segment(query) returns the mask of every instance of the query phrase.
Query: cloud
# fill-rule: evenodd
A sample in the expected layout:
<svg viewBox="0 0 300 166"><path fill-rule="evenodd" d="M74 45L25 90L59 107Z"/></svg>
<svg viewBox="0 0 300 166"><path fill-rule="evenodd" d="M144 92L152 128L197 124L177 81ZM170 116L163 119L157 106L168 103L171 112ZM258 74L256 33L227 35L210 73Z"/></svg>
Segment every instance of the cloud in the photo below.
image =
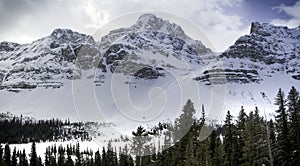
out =
<svg viewBox="0 0 300 166"><path fill-rule="evenodd" d="M279 12L283 12L292 17L290 18L292 19L275 19L270 22L276 25L282 25L291 27L295 27L300 26L300 1L297 1L294 6L289 6L281 5L273 8L273 10L275 10Z"/></svg>
<svg viewBox="0 0 300 166"><path fill-rule="evenodd" d="M0 28L0 40L5 40L12 41L20 43L26 43L50 34L52 30L58 27L62 27L69 28L79 31L83 32L87 32L89 29L84 26L92 22L92 21L89 15L87 15L85 11L82 7L82 2L79 0L41 0L37 1L27 0L11 0L7 1L1 1L0 8L0 19L1 23Z"/></svg>
<svg viewBox="0 0 300 166"><path fill-rule="evenodd" d="M28 42L50 34L53 29L58 27L69 28L83 33L92 34L99 28L117 17L134 12L147 11L160 11L182 16L190 21L202 30L207 36L213 44L217 51L222 51L232 44L240 36L248 32L248 26L243 25L243 18L237 15L229 14L224 10L224 7L239 7L243 2L243 0L213 0L209 1L205 0L174 0L170 1L166 0L138 1L140 0L41 0L37 1L27 0L12 0L8 1L0 1L0 40L7 40L22 43ZM135 22L128 22L129 25Z"/></svg>
<svg viewBox="0 0 300 166"><path fill-rule="evenodd" d="M190 1L184 0L173 0L170 6L170 1L164 0L141 1L131 0L123 1L125 0L116 0L104 1L90 0L85 2L85 8L90 16L93 20L94 24L89 27L100 27L104 24L117 17L134 12L145 11L160 11L182 16L190 21L202 30L203 32L209 39L217 51L222 51L226 49L229 45L233 44L236 39L243 34L248 33L250 27L243 25L243 18L237 15L227 14L223 9L223 7L238 7L245 1L241 0L213 0L209 1L205 0L194 0Z"/></svg>

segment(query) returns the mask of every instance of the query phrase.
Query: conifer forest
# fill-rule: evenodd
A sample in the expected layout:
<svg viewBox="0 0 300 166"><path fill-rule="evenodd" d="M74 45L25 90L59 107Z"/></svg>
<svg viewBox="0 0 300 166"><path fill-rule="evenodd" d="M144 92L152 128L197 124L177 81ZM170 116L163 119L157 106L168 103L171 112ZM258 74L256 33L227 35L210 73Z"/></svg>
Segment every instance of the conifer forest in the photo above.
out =
<svg viewBox="0 0 300 166"><path fill-rule="evenodd" d="M224 120L214 124L206 119L205 108L203 105L201 117L195 117L196 111L192 101L188 100L183 108L180 116L173 123L159 123L155 129L149 130L142 126L137 127L135 131L132 131L132 139L130 139L130 144L123 147L113 147L110 141L106 147L96 151L88 150L80 150L80 144L70 144L65 147L61 146L48 146L44 155L37 154L36 143L45 141L66 140L76 138L83 140L87 140L91 139L87 132L80 130L83 124L57 120L43 120L22 122L22 118L15 118L8 120L0 120L0 127L1 142L0 151L0 166L78 166L82 165L87 166L132 166L136 165L151 166L173 166L177 165L196 166L274 166L281 165L292 166L299 165L300 161L300 99L299 92L293 87L286 93L279 89L277 94L274 98L274 103L277 109L274 112L274 117L267 117L258 105L252 110L245 110L243 107L237 108L240 112L234 116L229 109ZM8 146L13 143L31 143L31 149L30 154L26 154L25 150L16 150ZM146 143L157 134L163 132L164 140L160 146ZM63 127L71 125L79 130L72 131ZM181 130L186 131L185 135L179 138L177 134ZM202 138L203 132L209 133L207 137ZM165 146L171 146L167 148L162 148Z"/></svg>

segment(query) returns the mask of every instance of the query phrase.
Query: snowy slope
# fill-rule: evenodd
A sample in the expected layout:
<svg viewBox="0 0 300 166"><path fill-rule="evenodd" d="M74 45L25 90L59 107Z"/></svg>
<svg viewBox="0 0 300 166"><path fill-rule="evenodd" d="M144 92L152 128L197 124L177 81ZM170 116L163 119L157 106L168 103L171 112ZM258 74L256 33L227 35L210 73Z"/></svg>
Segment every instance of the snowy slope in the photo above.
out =
<svg viewBox="0 0 300 166"><path fill-rule="evenodd" d="M197 110L201 111L201 105L204 104L209 119L222 120L226 111L231 110L235 116L242 105L248 110L257 106L268 114L273 112L274 108L273 104L274 98L279 88L288 91L292 85L300 90L299 77L299 42L299 28L291 29L265 24L253 23L250 35L243 36L232 46L221 55L212 52L199 41L193 40L184 33L180 26L150 14L145 14L140 17L135 24L129 27L115 30L103 37L101 41L95 42L92 37L69 30L57 29L51 35L29 44L22 45L6 42L0 43L0 78L1 82L0 99L0 109L4 112L8 111L18 114L29 114L38 118L59 117L63 119L69 117L75 120L112 122L118 125L110 129L117 133L129 133L139 124L145 125L164 120L173 119L178 116L187 99L192 99Z"/></svg>

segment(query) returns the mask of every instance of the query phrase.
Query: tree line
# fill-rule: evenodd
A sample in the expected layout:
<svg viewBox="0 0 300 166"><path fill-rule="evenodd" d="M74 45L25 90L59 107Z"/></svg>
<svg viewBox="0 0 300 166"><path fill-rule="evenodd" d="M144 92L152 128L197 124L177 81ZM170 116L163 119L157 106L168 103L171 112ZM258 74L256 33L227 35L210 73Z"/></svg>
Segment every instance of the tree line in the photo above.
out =
<svg viewBox="0 0 300 166"><path fill-rule="evenodd" d="M21 115L20 117L12 116L14 117L8 117L2 113L0 117L0 143L26 143L35 141L38 142L52 141L63 140L69 140L75 138L80 138L84 140L91 139L87 132L83 130L84 124L80 122L76 122L70 123L69 119L64 122L58 119L42 120L34 120L25 118Z"/></svg>
<svg viewBox="0 0 300 166"><path fill-rule="evenodd" d="M92 166L120 166L143 165L164 166L168 165L207 166L237 166L264 165L268 166L283 165L291 166L300 164L300 99L299 92L292 86L286 97L284 93L280 88L275 98L275 104L278 108L274 111L276 116L267 118L260 110L257 106L247 114L245 110L242 106L236 118L228 111L223 124L213 125L207 122L204 107L202 109L202 116L199 118L194 117L196 112L192 101L189 99L183 108L181 116L173 122L169 124L161 124L149 131L140 125L132 134L131 145L120 148L113 147L109 141L107 148L93 152L90 150L80 151L79 144L75 146L70 145L65 148L61 146L56 149L56 147L48 147L45 154L45 159L44 163L36 154L35 143L32 144L32 149L28 160L25 153L14 149L11 155L8 143L4 148L0 147L0 161L3 166L26 165L37 166L44 165L48 166L57 165L77 166L81 165ZM161 145L156 145L150 141L159 135L163 135L164 139Z"/></svg>

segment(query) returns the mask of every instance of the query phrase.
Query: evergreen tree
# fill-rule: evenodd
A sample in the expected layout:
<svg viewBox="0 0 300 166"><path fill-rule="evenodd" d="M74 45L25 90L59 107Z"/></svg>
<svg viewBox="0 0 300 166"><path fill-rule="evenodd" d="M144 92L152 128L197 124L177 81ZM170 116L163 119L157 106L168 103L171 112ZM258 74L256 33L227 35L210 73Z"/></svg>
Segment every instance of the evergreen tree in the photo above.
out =
<svg viewBox="0 0 300 166"><path fill-rule="evenodd" d="M107 162L107 157L106 152L104 147L103 146L102 155L102 165L105 166L107 165L108 161Z"/></svg>
<svg viewBox="0 0 300 166"><path fill-rule="evenodd" d="M67 158L66 165L69 166L74 166L74 163L71 157L72 153L72 151L71 147L67 146Z"/></svg>
<svg viewBox="0 0 300 166"><path fill-rule="evenodd" d="M130 161L130 154L129 154L127 145L126 144L122 150L120 147L120 151L119 156L120 154L119 161L119 165L122 166L127 166L131 164Z"/></svg>
<svg viewBox="0 0 300 166"><path fill-rule="evenodd" d="M275 144L276 143L275 128L273 120L271 119L268 124L270 124L268 126L270 134L270 140L271 144Z"/></svg>
<svg viewBox="0 0 300 166"><path fill-rule="evenodd" d="M80 149L80 144L78 143L77 142L76 147L75 156L76 154L75 166L81 166L82 164L82 159Z"/></svg>
<svg viewBox="0 0 300 166"><path fill-rule="evenodd" d="M168 164L184 165L186 162L190 162L187 160L187 156L194 155L194 151L192 154L192 151L196 150L193 148L194 146L193 144L194 142L191 137L193 134L190 133L190 130L193 126L196 120L194 116L196 112L193 102L192 102L189 98L183 108L182 113L179 118L175 120L173 136L174 144L175 142L174 148L173 148L169 150L173 150L164 154L168 155L163 157L165 157L172 158ZM189 149L187 150L188 146L186 145L189 145ZM203 119L203 124L205 120L206 119ZM204 113L204 109L203 112L201 113Z"/></svg>
<svg viewBox="0 0 300 166"><path fill-rule="evenodd" d="M31 156L30 161L30 166L38 166L38 159L36 151L36 145L34 141L32 144L30 158Z"/></svg>
<svg viewBox="0 0 300 166"><path fill-rule="evenodd" d="M275 134L273 128L273 124L272 119L269 123L269 125L266 121L266 126L267 138L266 142L267 140L268 153L268 157L269 157L267 161L269 162L270 166L274 166L274 154L273 152L274 148L272 148L276 145L274 144L275 142Z"/></svg>
<svg viewBox="0 0 300 166"><path fill-rule="evenodd" d="M221 141L217 134L218 134L216 130L213 130L210 137L210 146L209 151L210 149L210 155L211 165L214 166L223 166L227 165L226 161L225 152L222 145Z"/></svg>
<svg viewBox="0 0 300 166"><path fill-rule="evenodd" d="M244 162L242 161L243 157L243 152L242 148L243 149L245 145L244 135L245 137L245 128L246 124L247 116L244 110L243 106L242 106L240 111L239 114L237 121L237 151L238 159L237 164L240 165Z"/></svg>
<svg viewBox="0 0 300 166"><path fill-rule="evenodd" d="M224 149L226 153L226 157L229 165L232 166L236 166L238 160L236 152L237 142L235 128L234 124L232 122L232 118L233 118L229 111L228 110L226 117L224 127Z"/></svg>
<svg viewBox="0 0 300 166"><path fill-rule="evenodd" d="M101 166L101 156L99 150L95 153L95 166Z"/></svg>
<svg viewBox="0 0 300 166"><path fill-rule="evenodd" d="M59 146L58 149L58 166L62 166L65 165L65 151L63 147L61 146Z"/></svg>
<svg viewBox="0 0 300 166"><path fill-rule="evenodd" d="M181 137L182 138L188 132L195 120L194 116L196 112L195 108L194 110L194 105L192 101L189 99L188 99L182 110L183 112L180 116L180 117L176 119L176 126L175 124L176 129L175 134L175 139L174 137L175 142L179 141Z"/></svg>
<svg viewBox="0 0 300 166"><path fill-rule="evenodd" d="M51 159L50 147L48 147L46 148L45 157L45 166L50 166L50 157Z"/></svg>
<svg viewBox="0 0 300 166"><path fill-rule="evenodd" d="M253 123L254 131L253 129L254 133L252 136L253 137L252 139L254 143L255 147L255 156L254 163L258 165L264 165L269 164L270 158L268 151L268 139L267 141L268 135L266 125L262 117L262 116L259 115L259 111L257 107L255 109Z"/></svg>
<svg viewBox="0 0 300 166"><path fill-rule="evenodd" d="M132 132L133 137L134 136L132 140L132 148L133 152L137 157L136 161L136 165L142 166L142 157L144 154L143 152L145 144L149 141L149 135L147 131L146 133L146 129L145 129L141 126L139 126L136 132Z"/></svg>
<svg viewBox="0 0 300 166"><path fill-rule="evenodd" d="M116 166L117 164L117 159L115 154L116 154L113 150L111 143L111 141L109 141L108 144L106 155L107 166Z"/></svg>
<svg viewBox="0 0 300 166"><path fill-rule="evenodd" d="M28 163L26 155L25 149L23 149L23 153L21 154L19 158L20 158L19 161L19 165L22 166L28 166Z"/></svg>
<svg viewBox="0 0 300 166"><path fill-rule="evenodd" d="M11 155L10 148L8 144L5 145L4 154L4 158L3 156L4 160L5 166L10 166L11 164Z"/></svg>
<svg viewBox="0 0 300 166"><path fill-rule="evenodd" d="M292 87L288 95L288 101L287 106L288 104L288 109L290 124L289 137L291 141L290 143L293 145L291 150L292 154L291 153L292 161L290 162L294 163L291 165L294 165L298 163L300 163L300 154L300 109L299 104L300 100L299 93L295 88L296 87Z"/></svg>
<svg viewBox="0 0 300 166"><path fill-rule="evenodd" d="M16 147L15 147L13 151L12 158L12 164L11 162L12 166L16 166L17 164L17 160Z"/></svg>
<svg viewBox="0 0 300 166"><path fill-rule="evenodd" d="M278 139L278 143L284 153L282 157L281 155L282 161L279 163L282 165L286 164L289 165L290 144L289 141L288 137L289 133L288 126L288 116L286 110L286 101L284 95L284 93L280 88L275 99L275 105L278 105L278 109L276 111L277 115L276 117L276 121L278 136L277 141Z"/></svg>

